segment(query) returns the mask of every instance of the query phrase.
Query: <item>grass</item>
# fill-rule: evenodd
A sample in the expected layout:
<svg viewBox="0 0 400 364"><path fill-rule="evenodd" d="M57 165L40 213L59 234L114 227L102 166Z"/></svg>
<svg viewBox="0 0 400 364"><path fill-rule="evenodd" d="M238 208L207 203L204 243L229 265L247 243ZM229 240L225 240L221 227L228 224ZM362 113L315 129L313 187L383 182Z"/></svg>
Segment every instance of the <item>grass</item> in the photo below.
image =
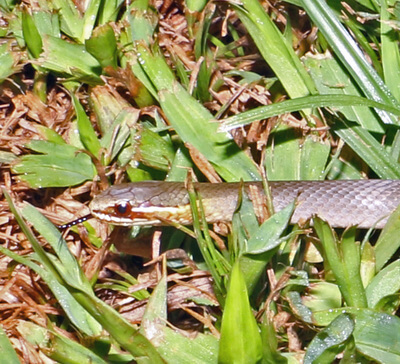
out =
<svg viewBox="0 0 400 364"><path fill-rule="evenodd" d="M288 225L294 204L262 222L245 196L226 233L210 231L200 211L193 207L194 227L166 227L156 231L124 231L90 220L61 234L55 226L87 214L87 203L96 192L120 181L160 180L183 181L194 174L198 180L221 179L225 181L260 180L265 173L270 180L373 178L400 179L399 155L400 75L398 40L399 4L362 0L343 3L306 0L266 3L252 0L210 3L195 1L157 5L141 0L131 2L94 0L75 4L69 0L40 1L34 4L0 0L1 160L3 185L0 225L1 349L9 363L28 362L95 363L177 363L330 363L339 360L344 363L395 363L400 361L399 277L399 211L395 212L382 232L335 231L316 217L313 228ZM191 191L192 207L202 197ZM116 252L133 252L144 260Z"/></svg>

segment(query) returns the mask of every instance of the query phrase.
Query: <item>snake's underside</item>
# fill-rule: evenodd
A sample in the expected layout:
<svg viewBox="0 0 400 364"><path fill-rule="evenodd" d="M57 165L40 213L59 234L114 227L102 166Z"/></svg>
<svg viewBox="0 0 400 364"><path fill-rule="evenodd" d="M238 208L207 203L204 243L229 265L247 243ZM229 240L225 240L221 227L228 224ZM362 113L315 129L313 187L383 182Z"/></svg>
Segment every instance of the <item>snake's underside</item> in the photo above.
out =
<svg viewBox="0 0 400 364"><path fill-rule="evenodd" d="M334 181L281 181L269 182L272 195L275 212L280 210L296 199L296 208L291 221L293 223L305 221L317 215L327 221L334 227L346 227L357 224L360 228L382 228L386 222L388 217L400 203L400 180L336 180ZM137 225L162 225L169 221L185 224L191 224L191 215L188 194L184 183L174 182L150 181L116 185L111 187L94 198L90 205L93 216L116 225L130 226ZM194 183L195 188L201 196L207 221L211 223L221 221L230 221L237 205L241 183L223 183L219 184L203 183ZM246 192L252 184L262 191L262 184L258 182L245 182L244 186Z"/></svg>

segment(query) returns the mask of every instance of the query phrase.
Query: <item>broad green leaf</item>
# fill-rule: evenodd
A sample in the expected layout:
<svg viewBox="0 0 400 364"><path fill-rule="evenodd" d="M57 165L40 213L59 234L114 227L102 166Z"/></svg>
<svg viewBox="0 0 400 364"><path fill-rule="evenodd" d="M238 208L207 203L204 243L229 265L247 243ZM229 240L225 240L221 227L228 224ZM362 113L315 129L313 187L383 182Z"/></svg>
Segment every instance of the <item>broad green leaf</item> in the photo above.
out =
<svg viewBox="0 0 400 364"><path fill-rule="evenodd" d="M42 50L42 45L43 45L41 37L33 19L31 15L26 10L22 12L22 28L25 42L27 46L29 51L33 58L38 58Z"/></svg>
<svg viewBox="0 0 400 364"><path fill-rule="evenodd" d="M147 1L135 1L132 5L130 10L128 14L128 19L130 26L131 36L132 41L144 41L148 44L152 42L154 32L158 22L158 19L152 7L150 7Z"/></svg>
<svg viewBox="0 0 400 364"><path fill-rule="evenodd" d="M42 137L44 139L48 141L56 144L65 145L66 143L62 136L52 129L47 127L43 125L35 125L36 128L38 132Z"/></svg>
<svg viewBox="0 0 400 364"><path fill-rule="evenodd" d="M377 274L371 281L367 287L366 292L368 303L368 307L373 308L378 304L380 300L387 296L392 295L400 291L400 282L399 278L400 274L400 260L396 260L380 271Z"/></svg>
<svg viewBox="0 0 400 364"><path fill-rule="evenodd" d="M211 335L199 333L193 338L186 337L179 332L163 325L158 325L158 331L162 339L159 344L157 350L164 359L168 363L208 364L218 364L218 339Z"/></svg>
<svg viewBox="0 0 400 364"><path fill-rule="evenodd" d="M167 314L167 281L166 276L167 275L163 274L156 287L152 293L148 303L146 309L145 313L142 319L141 326L139 331L157 346L160 338L154 333L159 332L161 335L160 326L166 326Z"/></svg>
<svg viewBox="0 0 400 364"><path fill-rule="evenodd" d="M140 332L146 336L157 348L157 350L168 363L176 362L179 363L195 363L199 364L206 363L217 363L218 342L216 338L210 335L199 334L194 338L186 337L166 326L167 314L167 281L164 275L157 285L151 296L144 315L142 321Z"/></svg>
<svg viewBox="0 0 400 364"><path fill-rule="evenodd" d="M306 291L307 294L302 297L303 304L313 311L313 312L327 310L335 308L338 308L342 306L342 296L340 291L337 285L329 282L323 281L318 281L310 283L310 284Z"/></svg>
<svg viewBox="0 0 400 364"><path fill-rule="evenodd" d="M91 37L85 41L85 47L88 52L98 60L101 65L103 69L108 66L117 69L117 43L114 31L110 24L105 24L94 29L93 33Z"/></svg>
<svg viewBox="0 0 400 364"><path fill-rule="evenodd" d="M274 214L260 226L257 230L253 232L247 244L247 249L243 254L261 254L267 251L271 251L275 248L282 242L280 238L282 234L285 230L290 222L291 217L295 208L295 200L293 202L278 212Z"/></svg>
<svg viewBox="0 0 400 364"><path fill-rule="evenodd" d="M83 45L68 42L62 39L54 37L48 35L43 38L43 48L44 50L39 59L40 66L69 79L78 80L92 84L98 84L103 82L99 77L102 71L100 63L87 51Z"/></svg>
<svg viewBox="0 0 400 364"><path fill-rule="evenodd" d="M347 314L342 314L332 321L331 324L315 336L309 345L304 359L304 364L316 364L331 363L339 353L343 351L343 344L350 338L354 328L354 320Z"/></svg>
<svg viewBox="0 0 400 364"><path fill-rule="evenodd" d="M367 310L361 310L355 318L355 328L353 333L357 350L365 355L369 358L380 363L396 363L400 362L400 319L396 316L376 312Z"/></svg>
<svg viewBox="0 0 400 364"><path fill-rule="evenodd" d="M124 0L106 0L108 1L102 3L99 10L98 23L100 24L104 24L110 22L114 22L116 21L121 7L124 3Z"/></svg>
<svg viewBox="0 0 400 364"><path fill-rule="evenodd" d="M19 174L19 178L29 183L29 185L36 188L49 187L63 187L76 185L88 180L92 180L97 173L90 158L87 154L81 152L74 147L66 144L62 145L44 141L32 141L26 146L39 153L44 153L38 155L32 154L23 156L19 158L12 168L13 172Z"/></svg>
<svg viewBox="0 0 400 364"><path fill-rule="evenodd" d="M71 2L67 0L53 0L50 4L55 10L59 11L60 15L61 25L61 30L68 35L80 42L83 42L84 39L83 34L83 30L84 24L83 19L76 6Z"/></svg>
<svg viewBox="0 0 400 364"><path fill-rule="evenodd" d="M241 267L248 291L252 293L261 276L270 260L275 253L277 248L284 240L280 237L288 225L294 209L294 202L273 215L267 220L256 230L251 232L252 234L248 240L246 249L242 253L239 259Z"/></svg>
<svg viewBox="0 0 400 364"><path fill-rule="evenodd" d="M329 142L321 140L317 135L308 135L303 138L293 128L289 128L283 124L274 129L271 133L270 137L270 141L265 154L265 166L267 174L269 180L318 180L323 179L330 150Z"/></svg>
<svg viewBox="0 0 400 364"><path fill-rule="evenodd" d="M144 127L139 131L140 138L136 138L136 148L138 156L138 160L144 164L151 167L167 171L171 165L174 159L175 155L175 151L172 144L171 140L164 140L161 136L150 129Z"/></svg>

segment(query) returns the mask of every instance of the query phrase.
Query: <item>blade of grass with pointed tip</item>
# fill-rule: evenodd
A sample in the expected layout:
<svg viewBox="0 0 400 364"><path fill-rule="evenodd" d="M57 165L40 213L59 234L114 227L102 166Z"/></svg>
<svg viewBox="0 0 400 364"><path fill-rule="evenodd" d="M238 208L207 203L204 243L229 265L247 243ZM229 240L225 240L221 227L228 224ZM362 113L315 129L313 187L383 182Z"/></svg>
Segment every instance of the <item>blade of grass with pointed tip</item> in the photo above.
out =
<svg viewBox="0 0 400 364"><path fill-rule="evenodd" d="M218 363L257 363L262 358L262 341L257 323L251 309L247 292L245 280L240 268L239 262L236 262L232 269L221 325L221 335L218 359Z"/></svg>
<svg viewBox="0 0 400 364"><path fill-rule="evenodd" d="M207 363L214 364L218 363L218 352L219 342L217 338L209 334L198 333L195 338L190 338L183 335L177 331L167 327L163 326L158 329L163 332L163 341L157 349L165 360L169 363L185 363L202 364Z"/></svg>
<svg viewBox="0 0 400 364"><path fill-rule="evenodd" d="M90 120L82 106L76 96L72 94L71 97L75 111L77 119L77 123L79 131L79 135L82 142L86 149L94 155L94 156L99 157L99 153L101 146Z"/></svg>
<svg viewBox="0 0 400 364"><path fill-rule="evenodd" d="M111 67L116 70L118 66L117 57L117 42L114 31L110 24L105 24L94 29L93 33L90 38L85 41L85 46L86 50L98 60L104 70L105 67Z"/></svg>
<svg viewBox="0 0 400 364"><path fill-rule="evenodd" d="M6 79L8 77L16 72L19 68L18 66L19 56L13 52L11 52L11 45L7 43L0 45L0 83Z"/></svg>
<svg viewBox="0 0 400 364"><path fill-rule="evenodd" d="M83 27L84 25L82 17L77 8L73 3L67 0L54 0L49 4L56 10L60 13L61 29L64 33L68 35L82 43L84 39L82 35L83 33Z"/></svg>
<svg viewBox="0 0 400 364"><path fill-rule="evenodd" d="M378 108L389 112L397 116L400 116L400 108L394 107L389 104L379 103L362 97L347 95L335 95L323 95L302 97L273 104L255 108L227 118L223 120L219 130L224 131L228 131L238 127L244 126L256 121L268 118L309 108L324 107L332 107L361 106Z"/></svg>

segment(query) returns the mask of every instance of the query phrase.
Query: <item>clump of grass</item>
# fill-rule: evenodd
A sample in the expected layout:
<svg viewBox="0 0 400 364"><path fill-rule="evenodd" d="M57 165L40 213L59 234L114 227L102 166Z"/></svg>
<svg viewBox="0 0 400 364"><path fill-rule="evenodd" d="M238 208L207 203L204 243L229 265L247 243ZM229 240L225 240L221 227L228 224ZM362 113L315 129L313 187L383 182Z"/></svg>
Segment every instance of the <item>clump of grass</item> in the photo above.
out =
<svg viewBox="0 0 400 364"><path fill-rule="evenodd" d="M210 232L201 212L201 196L191 193L194 221L193 229L167 227L151 236L153 249L160 243L165 255L152 254L143 235L126 249L142 256L155 258L151 270L118 255L112 243L124 249L127 232L89 221L61 236L55 226L87 213L86 203L96 191L116 182L154 179L184 181L192 170L197 179L260 180L266 174L269 180L319 179L400 178L398 117L399 112L398 4L361 1L336 5L310 0L271 4L250 0L221 3L194 1L157 5L144 1L92 1L76 4L68 0L56 0L31 4L1 1L0 79L2 92L0 156L4 184L1 221L2 311L0 343L7 362L110 362L293 362L374 361L384 363L399 362L400 321L396 313L399 307L397 210L378 238L366 236L360 244L355 227L345 231L340 238L324 221L314 218L315 234L308 229L288 226L294 204L265 221L254 214L252 205L243 194L240 207L225 236ZM26 201L16 208L12 201Z"/></svg>

